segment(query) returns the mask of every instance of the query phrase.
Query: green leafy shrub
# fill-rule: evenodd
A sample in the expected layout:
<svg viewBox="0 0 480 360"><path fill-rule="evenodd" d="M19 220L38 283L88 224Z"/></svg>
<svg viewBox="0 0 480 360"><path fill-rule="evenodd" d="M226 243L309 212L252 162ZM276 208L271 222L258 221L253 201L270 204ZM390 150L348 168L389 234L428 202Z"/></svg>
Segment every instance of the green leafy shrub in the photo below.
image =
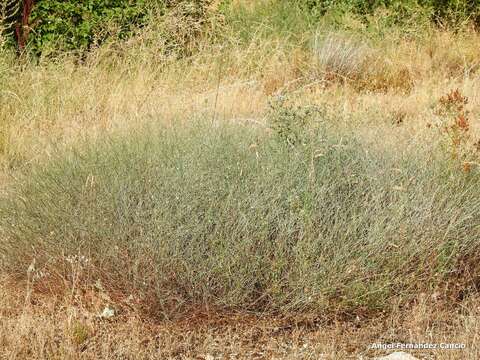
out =
<svg viewBox="0 0 480 360"><path fill-rule="evenodd" d="M440 22L456 23L462 21L469 21L474 23L475 25L480 26L480 2L468 0L425 0L425 3L433 9L433 16L435 21Z"/></svg>
<svg viewBox="0 0 480 360"><path fill-rule="evenodd" d="M71 1L60 1L40 0L35 5L30 19L31 29L29 40L29 47L35 54L47 50L81 50L86 49L96 42L100 42L113 33L120 38L126 37L137 27L144 25L148 18L150 1L146 0L133 1L121 0L93 0ZM162 5L163 1L158 1L158 6Z"/></svg>
<svg viewBox="0 0 480 360"><path fill-rule="evenodd" d="M396 0L343 0L339 1L329 0L305 0L301 3L310 11L315 12L318 16L322 16L330 11L339 10L359 15L366 19L380 9L386 9L390 11L389 17L392 22L397 23L401 23L409 18L417 16L420 13L426 13L434 22L446 22L453 24L463 21L471 21L480 26L480 3L468 0L408 0L404 1Z"/></svg>
<svg viewBox="0 0 480 360"><path fill-rule="evenodd" d="M267 116L268 123L270 127L281 141L288 145L293 146L308 142L308 130L314 126L313 122L320 114L320 109L313 106L296 106L290 103L288 98L284 95L278 95L270 99L269 104L269 110Z"/></svg>
<svg viewBox="0 0 480 360"><path fill-rule="evenodd" d="M138 29L148 26L155 29L157 36L162 38L166 45L166 51L172 51L188 53L194 45L195 41L204 31L210 15L210 6L213 1L178 0L174 1L162 0L93 0L71 1L54 1L40 0L35 5L30 20L31 28L28 47L32 53L36 54L67 51L84 51L111 38L122 40L138 32Z"/></svg>
<svg viewBox="0 0 480 360"><path fill-rule="evenodd" d="M202 25L208 17L208 9L215 8L215 12L226 15L232 29L240 33L240 37L245 38L258 31L257 26L259 21L265 24L262 31L289 36L295 31L310 29L327 13L344 13L353 14L366 22L379 21L387 28L393 24L400 24L422 17L438 22L457 23L465 20L480 24L480 5L472 1L464 0L411 0L407 1L385 0L362 1L358 0L344 0L340 1L324 0L275 1L261 2L253 7L254 11L239 10L232 11L233 4L229 1L225 0L214 6L211 0L198 1L194 0L83 0L77 1L39 0L35 2L29 22L29 49L36 54L53 51L85 50L111 36L123 39L131 35L135 30L153 22L159 22L163 27L159 33L167 38L170 47L182 46L188 49L192 43L192 38L198 37L204 30ZM17 0L7 0L0 7L0 31L12 42L14 25L19 21L21 1ZM160 19L167 12L169 17ZM379 11L383 11L381 16L377 16Z"/></svg>

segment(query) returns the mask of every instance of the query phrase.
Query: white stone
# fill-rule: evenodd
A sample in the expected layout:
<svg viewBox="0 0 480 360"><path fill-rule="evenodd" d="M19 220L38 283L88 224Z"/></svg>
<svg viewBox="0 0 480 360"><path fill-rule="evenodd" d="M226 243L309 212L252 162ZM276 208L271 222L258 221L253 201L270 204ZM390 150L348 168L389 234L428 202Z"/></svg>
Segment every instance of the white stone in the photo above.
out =
<svg viewBox="0 0 480 360"><path fill-rule="evenodd" d="M108 308L110 307L105 307L103 311L99 316L102 318L106 319L111 318L115 315L115 313L114 309Z"/></svg>
<svg viewBox="0 0 480 360"><path fill-rule="evenodd" d="M386 356L380 357L375 358L375 360L418 360L417 358L407 353L403 352L395 352Z"/></svg>

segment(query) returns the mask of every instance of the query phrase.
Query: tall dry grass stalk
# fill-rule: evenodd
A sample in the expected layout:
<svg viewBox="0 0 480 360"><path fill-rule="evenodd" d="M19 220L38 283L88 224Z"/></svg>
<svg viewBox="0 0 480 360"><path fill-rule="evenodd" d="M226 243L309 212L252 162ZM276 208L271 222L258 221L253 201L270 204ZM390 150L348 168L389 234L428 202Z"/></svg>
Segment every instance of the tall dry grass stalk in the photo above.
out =
<svg viewBox="0 0 480 360"><path fill-rule="evenodd" d="M232 37L230 44L205 46L205 50L185 59L176 60L148 50L152 34L143 34L119 49L117 45L107 45L93 52L83 64L77 64L75 60L67 57L52 63L41 61L40 65L16 64L3 55L0 65L2 69L0 122L3 135L2 159L11 164L34 158L48 150L51 143L68 143L78 137L100 134L105 130L121 128L150 120L172 122L212 112L217 95L217 110L221 118L228 119L243 118L259 120L263 118L269 96L287 91L299 102L330 105L333 112L344 113L347 118L372 119L377 125L393 117L416 119L411 125L421 129L431 115L430 106L440 97L452 89L459 87L470 99L469 107L474 116L479 113L477 87L478 49L475 45L479 38L476 33L455 35L437 31L424 40L387 39L363 46L361 52L353 52L356 63L342 76L358 78L339 82L326 76L318 62L318 51L297 48L286 40L253 38L246 46L237 46ZM333 47L335 35L330 35L330 42ZM220 62L223 71L219 79ZM461 40L462 47L455 46Z"/></svg>

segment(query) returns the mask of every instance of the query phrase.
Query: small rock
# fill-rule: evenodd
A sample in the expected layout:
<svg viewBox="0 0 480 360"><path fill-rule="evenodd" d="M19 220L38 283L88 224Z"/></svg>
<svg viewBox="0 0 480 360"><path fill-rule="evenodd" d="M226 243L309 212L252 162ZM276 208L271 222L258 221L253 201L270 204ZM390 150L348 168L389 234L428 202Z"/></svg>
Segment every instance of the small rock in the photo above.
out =
<svg viewBox="0 0 480 360"><path fill-rule="evenodd" d="M110 307L105 307L103 311L99 316L102 318L107 319L114 317L115 313L114 309L108 308Z"/></svg>
<svg viewBox="0 0 480 360"><path fill-rule="evenodd" d="M380 357L375 358L375 360L418 360L418 359L411 355L407 353L403 352L395 352L391 354L386 356Z"/></svg>

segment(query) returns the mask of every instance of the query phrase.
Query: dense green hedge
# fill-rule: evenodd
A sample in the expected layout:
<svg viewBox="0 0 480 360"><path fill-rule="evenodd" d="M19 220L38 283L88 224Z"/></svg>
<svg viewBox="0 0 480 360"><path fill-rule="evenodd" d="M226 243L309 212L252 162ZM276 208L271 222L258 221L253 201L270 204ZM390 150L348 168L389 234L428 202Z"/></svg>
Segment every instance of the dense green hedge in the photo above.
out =
<svg viewBox="0 0 480 360"><path fill-rule="evenodd" d="M153 10L157 15L164 13L165 9L180 4L197 7L210 3L212 0L36 0L29 22L29 34L28 49L35 54L50 50L84 50L112 35L122 38L128 37L134 29L141 27L148 22ZM449 24L467 21L480 25L480 1L466 0L271 0L271 3L283 3L282 8L299 10L307 17L317 19L330 12L351 13L362 18L366 21L380 9L388 10L393 23L400 23L420 15L437 23L445 23ZM8 13L9 29L3 29L4 33L13 34L12 14ZM22 3L22 0L8 0L9 7L5 10L18 9L14 4ZM223 0L219 11L224 11L233 0ZM17 19L21 16L21 11L17 11ZM0 26L2 22L2 11L0 11Z"/></svg>
<svg viewBox="0 0 480 360"><path fill-rule="evenodd" d="M30 21L32 29L29 40L29 47L36 52L46 49L55 49L70 50L87 48L96 41L101 41L107 36L114 32L116 36L125 37L135 28L144 25L148 16L148 8L152 1L146 0L86 0L64 1L41 0L36 2ZM158 0L157 5L162 6L164 1Z"/></svg>
<svg viewBox="0 0 480 360"><path fill-rule="evenodd" d="M152 20L152 14L158 21L168 9L183 7L185 11L179 12L180 16L195 17L204 12L196 10L206 8L213 0L36 0L29 22L30 34L27 47L31 53L37 54L45 52L56 51L84 50L113 36L122 39L131 35L134 30L142 27Z"/></svg>
<svg viewBox="0 0 480 360"><path fill-rule="evenodd" d="M298 0L298 2L305 5L307 9L316 13L322 15L333 9L339 9L361 15L373 15L377 9L383 8L391 10L399 19L413 15L419 12L426 13L434 22L441 23L456 23L460 21L470 20L478 25L480 24L480 1L476 0Z"/></svg>

